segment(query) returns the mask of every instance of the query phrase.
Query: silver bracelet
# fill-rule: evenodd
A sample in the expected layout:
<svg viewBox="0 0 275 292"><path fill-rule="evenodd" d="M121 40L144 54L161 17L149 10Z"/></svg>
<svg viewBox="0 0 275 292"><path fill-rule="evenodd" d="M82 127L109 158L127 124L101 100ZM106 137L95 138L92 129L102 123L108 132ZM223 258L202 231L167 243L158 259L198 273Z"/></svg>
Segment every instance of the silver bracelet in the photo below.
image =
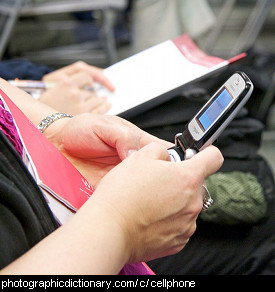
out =
<svg viewBox="0 0 275 292"><path fill-rule="evenodd" d="M55 113L53 114L52 114L43 119L37 126L37 127L42 133L55 121L59 119L68 117L72 118L73 116L70 115L65 113Z"/></svg>

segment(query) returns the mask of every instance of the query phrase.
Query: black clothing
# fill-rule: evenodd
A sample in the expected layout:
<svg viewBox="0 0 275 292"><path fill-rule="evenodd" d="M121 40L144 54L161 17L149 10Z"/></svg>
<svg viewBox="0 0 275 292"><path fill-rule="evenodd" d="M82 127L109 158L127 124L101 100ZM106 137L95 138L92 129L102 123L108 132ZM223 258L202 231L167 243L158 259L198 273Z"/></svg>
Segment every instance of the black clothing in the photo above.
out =
<svg viewBox="0 0 275 292"><path fill-rule="evenodd" d="M20 156L3 133L4 132L0 131L0 252L0 269L4 267L26 252L45 237L57 228L58 226L46 202L42 193L29 172L26 168Z"/></svg>
<svg viewBox="0 0 275 292"><path fill-rule="evenodd" d="M198 221L196 231L182 251L175 255L158 259L148 263L155 273L161 275L254 275L275 275L275 235L274 231L275 217L274 209L272 214L267 221L254 225L229 226L214 224L207 222Z"/></svg>

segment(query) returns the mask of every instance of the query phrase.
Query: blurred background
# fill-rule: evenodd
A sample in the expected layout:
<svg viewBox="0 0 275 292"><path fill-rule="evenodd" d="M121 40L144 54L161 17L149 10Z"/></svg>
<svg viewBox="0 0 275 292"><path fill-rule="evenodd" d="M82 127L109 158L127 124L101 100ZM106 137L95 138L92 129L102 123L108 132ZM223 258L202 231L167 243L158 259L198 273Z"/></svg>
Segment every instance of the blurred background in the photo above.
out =
<svg viewBox="0 0 275 292"><path fill-rule="evenodd" d="M274 0L210 0L206 1L192 0L178 1L108 0L0 0L0 60L23 58L33 62L57 68L82 60L90 64L104 68L137 52L168 38L172 38L183 33L188 33L205 53L227 59L241 52L249 52L249 70L261 91L260 100L256 102L254 109L254 115L264 122L265 126L261 151L275 169L275 124L274 87L275 79L274 75L275 59L275 9Z"/></svg>
<svg viewBox="0 0 275 292"><path fill-rule="evenodd" d="M199 43L200 47L208 53L225 58L232 56L253 46L260 46L274 53L275 47L274 29L275 23L275 13L274 0L181 0L189 4L175 7L182 10L182 20L175 19L181 11L173 11L164 4L160 7L161 0L146 1L141 0L6 0L0 0L0 54L1 58L26 57L30 60L39 62L56 67L65 65L79 59L105 67L136 52L133 43L136 47L136 37L140 38L147 34L156 39L155 43L161 41L161 33L163 39L172 38L178 33L187 33ZM151 27L141 27L141 23L150 24ZM148 45L144 43L138 47L144 49ZM198 6L198 3L207 3L208 8L204 5ZM158 39L153 34L157 32L159 34ZM195 24L199 28L190 27ZM182 28L174 28L182 24ZM152 46L154 41L147 43ZM196 14L197 18L189 15ZM171 10L161 11L165 8ZM152 9L155 4L157 9ZM156 30L153 25L159 27ZM171 2L182 2L176 0ZM175 23L181 21L181 24Z"/></svg>

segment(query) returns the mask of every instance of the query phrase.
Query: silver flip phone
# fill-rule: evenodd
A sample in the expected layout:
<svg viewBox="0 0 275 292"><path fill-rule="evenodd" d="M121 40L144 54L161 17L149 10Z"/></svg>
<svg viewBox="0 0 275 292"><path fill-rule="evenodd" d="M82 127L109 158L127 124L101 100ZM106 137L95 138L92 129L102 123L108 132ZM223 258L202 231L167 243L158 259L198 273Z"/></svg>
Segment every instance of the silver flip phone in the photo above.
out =
<svg viewBox="0 0 275 292"><path fill-rule="evenodd" d="M168 149L171 161L176 162L190 158L198 152L213 143L232 120L248 100L253 90L253 84L244 72L236 72L225 82L200 110L188 123L183 133L177 134L175 138L175 146Z"/></svg>

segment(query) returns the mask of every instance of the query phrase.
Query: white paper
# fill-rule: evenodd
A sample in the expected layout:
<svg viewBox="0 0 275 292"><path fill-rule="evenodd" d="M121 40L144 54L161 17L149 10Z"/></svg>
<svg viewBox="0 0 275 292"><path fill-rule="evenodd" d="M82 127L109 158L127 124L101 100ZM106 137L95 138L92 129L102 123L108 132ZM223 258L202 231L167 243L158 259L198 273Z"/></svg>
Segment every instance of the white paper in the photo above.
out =
<svg viewBox="0 0 275 292"><path fill-rule="evenodd" d="M116 115L132 108L172 90L208 73L225 64L223 62L216 66L210 68L190 62L180 51L172 41L168 40L139 53L133 56L119 62L105 69L104 73L115 86L115 91L113 94L101 86L98 90L98 95L107 97L112 104L112 108L106 114Z"/></svg>

